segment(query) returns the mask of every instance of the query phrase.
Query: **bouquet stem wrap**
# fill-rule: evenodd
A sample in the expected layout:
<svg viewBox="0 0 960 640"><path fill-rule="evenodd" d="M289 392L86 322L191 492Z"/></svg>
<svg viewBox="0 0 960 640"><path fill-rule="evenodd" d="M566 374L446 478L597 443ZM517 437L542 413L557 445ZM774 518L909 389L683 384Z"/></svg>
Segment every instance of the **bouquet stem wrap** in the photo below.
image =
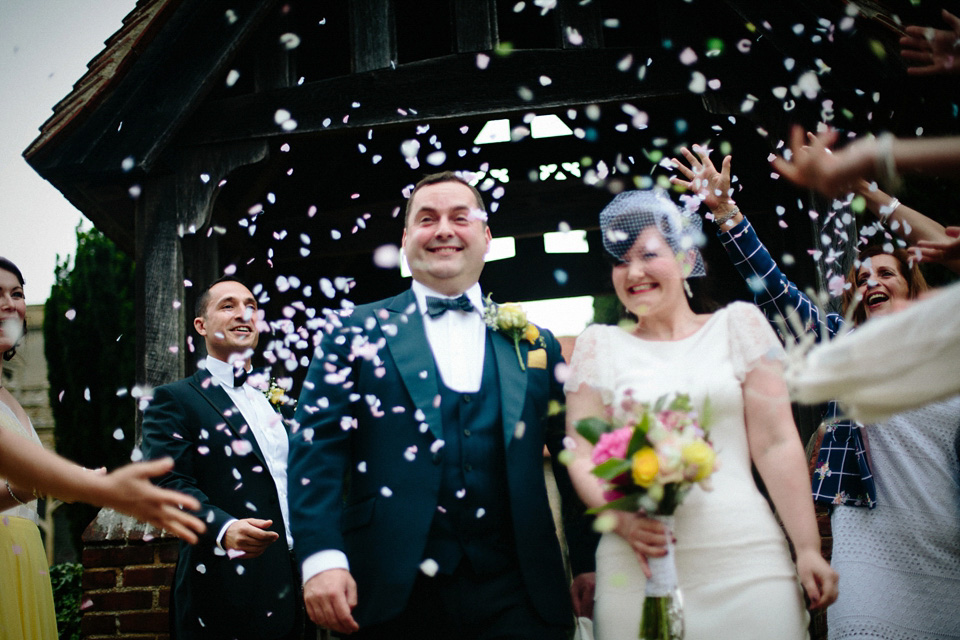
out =
<svg viewBox="0 0 960 640"><path fill-rule="evenodd" d="M682 604L678 583L672 535L674 520L674 515L654 515L650 516L666 525L668 532L667 555L660 557L649 557L647 560L653 576L647 580L640 627L639 640L682 640L684 636L684 626Z"/></svg>

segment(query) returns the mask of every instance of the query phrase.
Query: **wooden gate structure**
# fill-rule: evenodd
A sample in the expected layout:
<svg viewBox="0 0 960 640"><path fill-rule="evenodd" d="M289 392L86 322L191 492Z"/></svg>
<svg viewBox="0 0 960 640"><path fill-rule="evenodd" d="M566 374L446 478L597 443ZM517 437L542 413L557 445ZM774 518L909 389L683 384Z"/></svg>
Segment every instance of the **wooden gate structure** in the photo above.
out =
<svg viewBox="0 0 960 640"><path fill-rule="evenodd" d="M584 230L596 248L596 214L614 191L648 184L669 173L656 163L675 154L679 145L703 142L735 152L735 170L746 188L738 198L748 212L775 253L802 256L820 244L821 229L796 213L786 233L778 225L775 207L802 198L802 208L825 207L787 186L749 188L770 174L766 159L794 121L810 127L823 118L856 132L890 130L912 136L921 121L927 135L955 125L956 92L942 92L943 82L909 78L898 55L896 33L838 0L669 0L285 0L141 0L24 154L29 163L138 263L138 382L155 385L177 378L187 369L193 291L234 264L248 281L261 283L276 318L285 305L293 323L306 322L310 309L371 300L406 287L398 269L378 267L371 258L376 248L400 242L403 189L434 169L479 171L488 201L496 203L489 222L495 235L516 238L516 258L488 264L482 285L502 300L560 297L610 291L608 272L596 249L587 254L545 254L541 235L564 228ZM707 249L720 302L750 295L713 242ZM886 1L907 22L940 24L934 7ZM818 282L817 264L802 258L791 275L809 286ZM568 135L537 136L539 124L550 121ZM494 137L497 120L507 142L483 142ZM331 300L323 280L340 286ZM302 283L287 290L291 275Z"/></svg>
<svg viewBox="0 0 960 640"><path fill-rule="evenodd" d="M404 190L427 173L443 169L475 171L488 203L493 235L515 239L516 257L487 264L481 284L499 300L528 300L610 292L609 270L598 248L597 213L616 191L662 183L670 172L660 164L684 144L705 143L734 157L739 203L775 256L783 256L789 276L803 286L822 289L829 273L841 273L857 241L857 221L810 194L769 179L768 158L795 122L812 129L820 120L856 134L889 130L903 136L955 133L960 92L951 77L911 78L898 54L896 14L902 23L941 26L940 3L884 0L832 0L140 0L24 153L28 162L123 250L135 256L137 267L137 383L153 386L184 376L204 347L190 338L194 290L233 269L253 285L274 324L272 353L302 378L311 347L310 319L345 302L371 301L409 286L391 260L401 236ZM105 510L85 535L85 637L163 638L175 547ZM715 240L704 249L718 303L751 296ZM958 224L957 193L923 182L911 204ZM589 253L547 253L543 234L565 229L585 230Z"/></svg>

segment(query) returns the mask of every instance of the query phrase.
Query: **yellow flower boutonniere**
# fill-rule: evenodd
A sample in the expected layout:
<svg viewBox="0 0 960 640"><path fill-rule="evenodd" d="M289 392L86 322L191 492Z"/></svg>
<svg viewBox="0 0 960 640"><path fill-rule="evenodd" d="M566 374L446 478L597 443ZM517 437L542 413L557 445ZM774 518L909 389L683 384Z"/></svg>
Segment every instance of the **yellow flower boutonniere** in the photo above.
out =
<svg viewBox="0 0 960 640"><path fill-rule="evenodd" d="M515 349L521 369L525 371L526 367L519 348L520 340L526 340L532 345L537 344L545 348L546 344L542 337L538 328L533 324L528 322L526 314L522 307L517 303L511 303L497 304L492 301L490 293L485 297L483 315L486 325L492 329L502 331L513 339Z"/></svg>
<svg viewBox="0 0 960 640"><path fill-rule="evenodd" d="M281 406L287 404L294 404L295 400L287 395L286 390L274 378L270 378L268 383L260 388L261 391L275 410L279 412Z"/></svg>

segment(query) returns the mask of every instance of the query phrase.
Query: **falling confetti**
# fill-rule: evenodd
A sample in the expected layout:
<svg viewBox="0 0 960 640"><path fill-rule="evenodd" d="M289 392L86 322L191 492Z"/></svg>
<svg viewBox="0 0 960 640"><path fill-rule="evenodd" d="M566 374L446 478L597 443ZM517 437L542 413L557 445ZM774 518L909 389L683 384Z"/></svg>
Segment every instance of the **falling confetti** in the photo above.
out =
<svg viewBox="0 0 960 640"><path fill-rule="evenodd" d="M434 577L440 568L438 564L435 560L427 558L420 565L420 571L429 577Z"/></svg>

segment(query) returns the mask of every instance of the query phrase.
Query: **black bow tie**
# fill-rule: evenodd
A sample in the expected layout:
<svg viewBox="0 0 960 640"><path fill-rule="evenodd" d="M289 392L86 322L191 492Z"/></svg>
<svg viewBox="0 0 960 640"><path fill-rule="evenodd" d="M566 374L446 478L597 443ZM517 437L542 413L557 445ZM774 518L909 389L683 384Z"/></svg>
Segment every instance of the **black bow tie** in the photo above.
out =
<svg viewBox="0 0 960 640"><path fill-rule="evenodd" d="M469 299L466 294L462 294L458 297L453 299L447 298L440 298L426 295L427 311L431 318L436 318L442 315L449 310L458 310L466 312L470 312L474 310L474 306Z"/></svg>
<svg viewBox="0 0 960 640"><path fill-rule="evenodd" d="M241 367L239 368L234 368L233 377L235 388L241 386L251 377L261 376L266 374L267 370L264 368L252 368L249 372Z"/></svg>

